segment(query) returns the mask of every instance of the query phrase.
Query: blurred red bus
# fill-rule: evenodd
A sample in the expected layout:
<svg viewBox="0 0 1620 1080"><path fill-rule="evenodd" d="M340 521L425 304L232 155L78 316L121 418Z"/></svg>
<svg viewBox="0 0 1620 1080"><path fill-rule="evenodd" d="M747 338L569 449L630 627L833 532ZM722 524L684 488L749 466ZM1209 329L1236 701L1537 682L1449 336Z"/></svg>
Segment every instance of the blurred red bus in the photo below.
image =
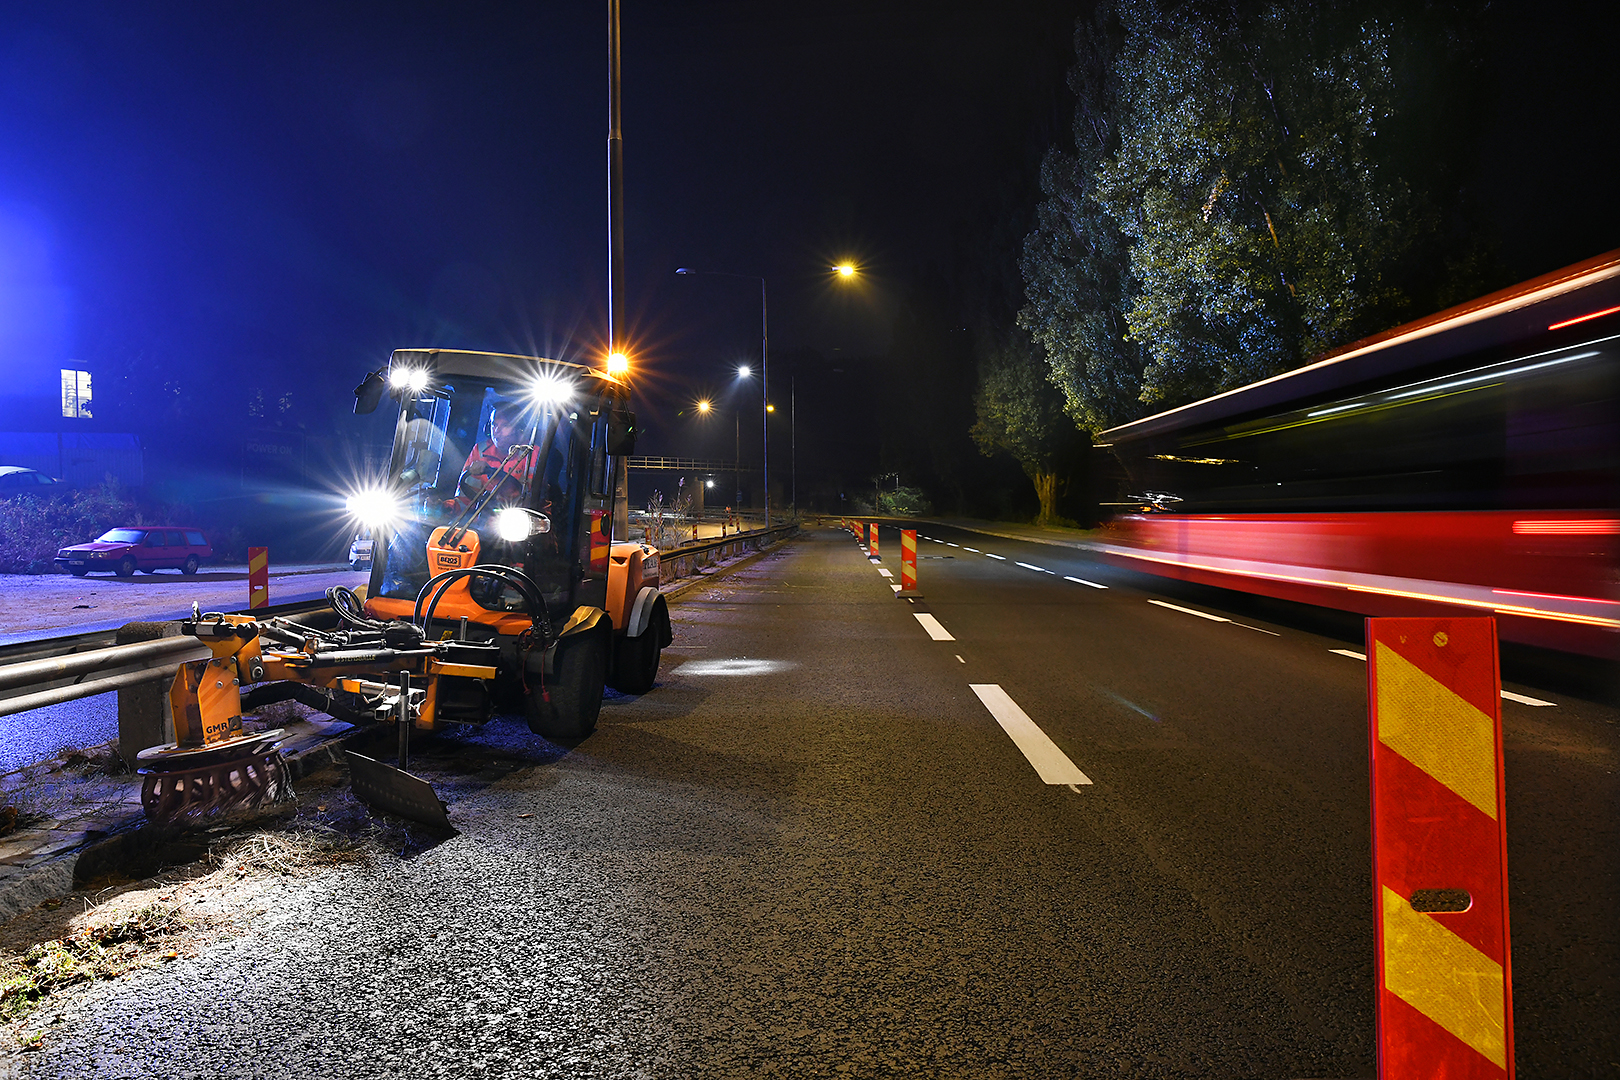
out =
<svg viewBox="0 0 1620 1080"><path fill-rule="evenodd" d="M1495 613L1502 639L1612 658L1620 655L1620 254L1619 250L1357 343L1297 370L1103 432L1098 440L1123 471L1116 516L1095 549L1108 559L1138 570L1372 615Z"/></svg>

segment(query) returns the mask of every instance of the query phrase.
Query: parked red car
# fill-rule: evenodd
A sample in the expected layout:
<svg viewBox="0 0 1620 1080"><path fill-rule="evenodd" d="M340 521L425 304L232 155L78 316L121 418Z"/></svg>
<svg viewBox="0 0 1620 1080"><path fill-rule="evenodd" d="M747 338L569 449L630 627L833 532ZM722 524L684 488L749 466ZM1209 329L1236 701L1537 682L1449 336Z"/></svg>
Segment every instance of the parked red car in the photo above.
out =
<svg viewBox="0 0 1620 1080"><path fill-rule="evenodd" d="M92 542L60 549L54 560L58 567L79 578L93 571L109 571L126 578L139 570L151 573L167 568L178 569L186 575L195 574L202 559L210 557L214 552L199 530L183 528L122 527L110 530Z"/></svg>

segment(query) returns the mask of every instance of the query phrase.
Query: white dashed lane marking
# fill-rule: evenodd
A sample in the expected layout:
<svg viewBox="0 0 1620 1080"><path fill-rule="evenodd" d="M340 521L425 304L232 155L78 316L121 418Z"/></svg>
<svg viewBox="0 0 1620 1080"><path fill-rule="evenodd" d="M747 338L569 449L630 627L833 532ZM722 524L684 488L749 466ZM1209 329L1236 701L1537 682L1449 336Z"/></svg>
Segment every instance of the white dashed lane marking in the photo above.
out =
<svg viewBox="0 0 1620 1080"><path fill-rule="evenodd" d="M1211 621L1225 623L1232 621L1224 617L1181 606L1160 600L1150 599L1148 603L1168 609L1196 616Z"/></svg>
<svg viewBox="0 0 1620 1080"><path fill-rule="evenodd" d="M1007 561L1005 557L995 554L986 552L987 557L1000 561Z"/></svg>
<svg viewBox="0 0 1620 1080"><path fill-rule="evenodd" d="M1499 695L1504 699L1529 706L1540 707L1556 707L1557 703L1511 692L1503 689ZM1367 656L1362 652L1346 649L1330 649L1330 653L1343 656L1365 662Z"/></svg>
<svg viewBox="0 0 1620 1080"><path fill-rule="evenodd" d="M1017 562L1016 565L1030 570L1048 574L1053 574L1054 572L1042 567L1022 562Z"/></svg>
<svg viewBox="0 0 1620 1080"><path fill-rule="evenodd" d="M1064 580L1088 586L1095 589L1107 589L1108 586L1081 578L1070 576L1064 576Z"/></svg>
<svg viewBox="0 0 1620 1080"><path fill-rule="evenodd" d="M1035 769L1043 782L1049 785L1075 786L1092 784L1091 779L1075 765L998 684L969 684L971 688L994 718Z"/></svg>
<svg viewBox="0 0 1620 1080"><path fill-rule="evenodd" d="M932 614L920 612L913 612L914 616L927 632L932 640L939 641L954 641L955 639L939 622Z"/></svg>
<svg viewBox="0 0 1620 1080"><path fill-rule="evenodd" d="M1149 599L1150 604L1196 616L1211 621L1223 623L1273 636L1282 636L1278 633L1246 624L1238 623L1228 618L1169 603L1164 601Z"/></svg>

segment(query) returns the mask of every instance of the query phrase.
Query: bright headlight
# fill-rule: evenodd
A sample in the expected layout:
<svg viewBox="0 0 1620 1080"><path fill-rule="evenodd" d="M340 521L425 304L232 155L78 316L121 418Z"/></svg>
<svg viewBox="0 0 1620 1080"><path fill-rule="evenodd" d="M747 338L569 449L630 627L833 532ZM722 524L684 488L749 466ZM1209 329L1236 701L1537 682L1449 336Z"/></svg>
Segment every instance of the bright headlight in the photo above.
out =
<svg viewBox="0 0 1620 1080"><path fill-rule="evenodd" d="M346 499L346 508L359 522L376 532L394 523L401 515L401 506L390 492L372 487L355 493Z"/></svg>
<svg viewBox="0 0 1620 1080"><path fill-rule="evenodd" d="M563 404L569 400L575 387L569 380L552 375L544 375L537 378L530 388L530 396L535 403L543 406Z"/></svg>
<svg viewBox="0 0 1620 1080"><path fill-rule="evenodd" d="M389 378L390 385L396 389L408 389L414 393L419 393L427 387L429 380L429 375L425 369L416 367L402 367L391 370Z"/></svg>
<svg viewBox="0 0 1620 1080"><path fill-rule="evenodd" d="M550 529L550 522L544 515L529 511L519 507L510 507L499 510L496 514L494 520L496 532L500 539L510 542L521 542L533 535L548 533Z"/></svg>

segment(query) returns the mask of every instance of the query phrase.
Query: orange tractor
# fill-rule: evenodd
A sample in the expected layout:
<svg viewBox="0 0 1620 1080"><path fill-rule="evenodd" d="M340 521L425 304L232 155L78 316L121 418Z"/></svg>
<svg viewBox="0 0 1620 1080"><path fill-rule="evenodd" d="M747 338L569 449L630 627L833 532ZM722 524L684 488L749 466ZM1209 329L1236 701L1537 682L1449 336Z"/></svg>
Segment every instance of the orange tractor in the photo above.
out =
<svg viewBox="0 0 1620 1080"><path fill-rule="evenodd" d="M341 588L328 593L339 625L325 630L280 619L198 616L182 627L208 645L214 657L182 665L171 692L177 742L141 753L146 808L157 817L276 798L284 786L271 732L253 732L242 725L242 711L291 697L351 721L395 723L401 733L398 769L349 753L357 793L375 806L443 824L443 809L424 782L405 774L409 730L430 731L442 724L482 723L497 712L522 712L535 734L574 741L594 731L606 685L634 695L651 690L671 631L655 548L624 540L628 520L626 458L634 451L635 423L624 382L595 369L536 357L429 349L400 351L356 388L356 413L374 413L388 393L399 409L386 481L350 498L350 508L374 537L372 574L363 599Z"/></svg>

